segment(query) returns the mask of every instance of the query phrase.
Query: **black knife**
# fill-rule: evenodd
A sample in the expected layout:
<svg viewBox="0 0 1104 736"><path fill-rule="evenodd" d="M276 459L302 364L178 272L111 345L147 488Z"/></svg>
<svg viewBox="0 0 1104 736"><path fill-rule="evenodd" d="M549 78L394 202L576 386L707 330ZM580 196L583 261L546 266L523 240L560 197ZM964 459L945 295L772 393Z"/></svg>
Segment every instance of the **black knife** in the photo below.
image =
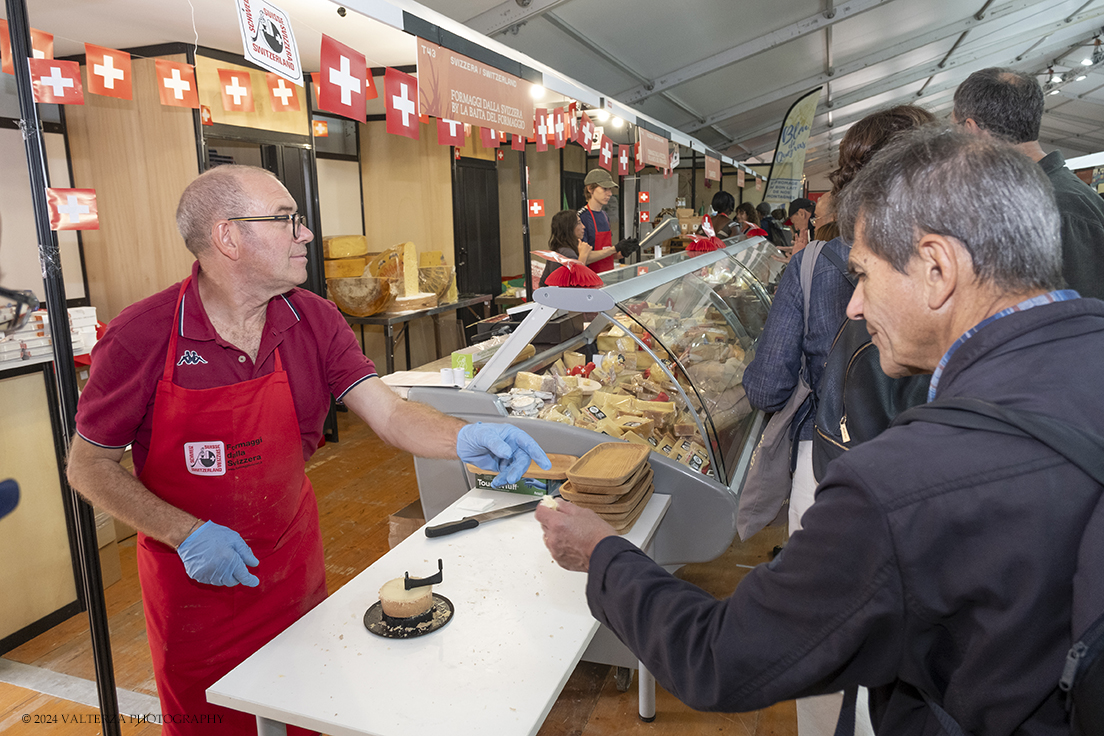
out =
<svg viewBox="0 0 1104 736"><path fill-rule="evenodd" d="M482 522L498 519L533 511L545 497L541 497L531 501L478 514L465 517L457 521L437 525L425 528L426 537L433 538L443 536L466 529L474 528Z"/></svg>

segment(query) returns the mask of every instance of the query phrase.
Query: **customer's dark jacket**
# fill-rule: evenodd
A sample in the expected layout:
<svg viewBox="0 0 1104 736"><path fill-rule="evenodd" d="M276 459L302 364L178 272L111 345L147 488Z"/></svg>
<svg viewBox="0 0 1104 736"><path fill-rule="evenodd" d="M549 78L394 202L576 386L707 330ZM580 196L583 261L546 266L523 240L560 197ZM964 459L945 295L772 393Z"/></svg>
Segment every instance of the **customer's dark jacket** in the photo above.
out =
<svg viewBox="0 0 1104 736"><path fill-rule="evenodd" d="M1060 151L1054 151L1038 162L1049 178L1054 190L1055 199L1061 218L1061 228L1063 263L1063 275L1071 288L1076 290L1083 296L1104 299L1104 200L1065 166L1065 161Z"/></svg>
<svg viewBox="0 0 1104 736"><path fill-rule="evenodd" d="M668 574L620 537L602 540L591 558L587 594L593 614L622 638L664 686L693 708L740 712L797 696L834 691L853 684L869 685L875 726L881 735L930 736L943 733L919 694L925 690L973 736L1067 736L1069 731L1056 687L1070 644L1071 590L1082 533L1102 488L1047 447L1029 439L917 423L891 429L833 462L802 525L778 558L751 571L730 598L721 601ZM1045 305L998 319L981 329L954 353L941 378L938 395L975 397L1051 415L1104 435L1104 394L1097 378L1104 363L1104 302L1084 299ZM1104 561L1082 568L1082 574L1104 575Z"/></svg>

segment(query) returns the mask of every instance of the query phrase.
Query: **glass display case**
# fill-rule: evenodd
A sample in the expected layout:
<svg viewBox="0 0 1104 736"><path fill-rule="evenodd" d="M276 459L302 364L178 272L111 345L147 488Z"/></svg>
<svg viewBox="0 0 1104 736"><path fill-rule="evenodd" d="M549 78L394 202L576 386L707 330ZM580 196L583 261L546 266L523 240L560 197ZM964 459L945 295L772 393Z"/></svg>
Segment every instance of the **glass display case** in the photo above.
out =
<svg viewBox="0 0 1104 736"><path fill-rule="evenodd" d="M508 416L530 417L574 426L651 447L654 451L734 489L742 479L755 414L743 393L742 378L764 324L770 301L769 287L781 269L771 270L780 253L766 241L753 238L710 253L677 253L638 265L649 270L638 275L628 268L602 275L609 282L601 289L544 289L535 293L537 304L468 388L495 394ZM557 334L552 343L538 343L545 326L574 312L586 316L585 326L574 334ZM511 366L508 361L530 344L536 348L534 357ZM758 278L748 264L763 274Z"/></svg>

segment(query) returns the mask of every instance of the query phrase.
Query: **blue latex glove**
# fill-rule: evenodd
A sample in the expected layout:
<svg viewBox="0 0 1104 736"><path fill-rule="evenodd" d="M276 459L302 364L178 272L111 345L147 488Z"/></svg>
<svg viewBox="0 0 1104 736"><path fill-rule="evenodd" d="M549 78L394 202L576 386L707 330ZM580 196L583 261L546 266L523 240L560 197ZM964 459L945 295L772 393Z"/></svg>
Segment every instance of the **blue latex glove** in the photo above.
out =
<svg viewBox="0 0 1104 736"><path fill-rule="evenodd" d="M457 454L462 461L473 464L481 469L499 473L491 484L493 488L516 483L522 478L531 461L535 461L543 469L551 469L551 461L532 437L510 424L487 423L467 424L457 434Z"/></svg>
<svg viewBox="0 0 1104 736"><path fill-rule="evenodd" d="M248 571L247 566L257 566L259 562L241 536L230 528L207 521L187 537L177 549L189 577L201 583L220 586L234 586L240 584L255 588L259 583L259 579Z"/></svg>

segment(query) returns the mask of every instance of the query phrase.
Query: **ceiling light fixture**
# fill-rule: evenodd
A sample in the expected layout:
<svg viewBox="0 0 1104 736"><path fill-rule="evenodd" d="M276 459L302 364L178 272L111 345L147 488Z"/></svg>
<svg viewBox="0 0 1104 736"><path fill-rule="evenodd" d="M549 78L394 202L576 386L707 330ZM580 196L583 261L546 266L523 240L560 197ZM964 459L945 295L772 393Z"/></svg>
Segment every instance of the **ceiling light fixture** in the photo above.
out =
<svg viewBox="0 0 1104 736"><path fill-rule="evenodd" d="M605 122L609 119L610 115L608 111L604 109L599 109L596 114L597 119L601 122Z"/></svg>
<svg viewBox="0 0 1104 736"><path fill-rule="evenodd" d="M530 92L531 96L535 99L540 99L545 93L545 88L540 85L532 85Z"/></svg>
<svg viewBox="0 0 1104 736"><path fill-rule="evenodd" d="M611 121L612 126L615 128L620 128L624 125L624 121L621 118L614 116Z"/></svg>

